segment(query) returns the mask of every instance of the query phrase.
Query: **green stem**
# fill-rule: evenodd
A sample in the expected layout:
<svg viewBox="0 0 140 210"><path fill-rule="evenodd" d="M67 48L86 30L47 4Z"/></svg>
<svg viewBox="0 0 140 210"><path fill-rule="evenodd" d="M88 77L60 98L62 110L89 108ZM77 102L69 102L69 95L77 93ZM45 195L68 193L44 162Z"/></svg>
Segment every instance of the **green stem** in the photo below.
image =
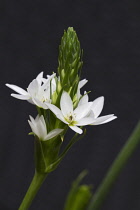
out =
<svg viewBox="0 0 140 210"><path fill-rule="evenodd" d="M47 175L48 174L42 174L35 172L35 174L32 181L26 194L18 210L28 210L33 200L41 186L45 179Z"/></svg>
<svg viewBox="0 0 140 210"><path fill-rule="evenodd" d="M92 199L87 210L98 210L100 209L103 202L107 196L112 187L115 182L121 171L137 147L140 142L140 122L139 122L136 127L132 134L120 152L110 168L106 176L97 190L98 191L94 194Z"/></svg>

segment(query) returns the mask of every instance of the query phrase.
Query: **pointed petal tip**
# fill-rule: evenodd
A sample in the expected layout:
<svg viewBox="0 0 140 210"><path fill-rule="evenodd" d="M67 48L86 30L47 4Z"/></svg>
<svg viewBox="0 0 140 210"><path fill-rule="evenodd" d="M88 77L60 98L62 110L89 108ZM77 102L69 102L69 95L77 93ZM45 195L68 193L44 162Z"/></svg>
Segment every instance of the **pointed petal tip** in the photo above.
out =
<svg viewBox="0 0 140 210"><path fill-rule="evenodd" d="M95 122L90 125L98 125L107 123L117 118L118 117L113 115L115 114L108 114L110 115L103 116L96 119L95 118Z"/></svg>
<svg viewBox="0 0 140 210"><path fill-rule="evenodd" d="M79 130L79 134L82 134L83 132L82 128L80 132Z"/></svg>
<svg viewBox="0 0 140 210"><path fill-rule="evenodd" d="M101 96L97 98L99 101L100 99L100 103L102 100L102 103L104 103L105 97L103 96ZM95 100L96 100L96 99L95 99Z"/></svg>
<svg viewBox="0 0 140 210"><path fill-rule="evenodd" d="M39 76L43 77L43 71L42 71L36 76L39 77Z"/></svg>
<svg viewBox="0 0 140 210"><path fill-rule="evenodd" d="M69 126L71 129L77 133L82 134L83 132L83 130L77 126Z"/></svg>
<svg viewBox="0 0 140 210"><path fill-rule="evenodd" d="M59 135L63 130L64 129L55 129L51 131L46 135L46 138L45 136L44 141L49 140Z"/></svg>
<svg viewBox="0 0 140 210"><path fill-rule="evenodd" d="M32 116L30 114L29 116L30 120Z"/></svg>
<svg viewBox="0 0 140 210"><path fill-rule="evenodd" d="M30 121L33 122L34 120L34 118L30 115L29 114Z"/></svg>
<svg viewBox="0 0 140 210"><path fill-rule="evenodd" d="M118 117L113 115L113 119L117 119Z"/></svg>
<svg viewBox="0 0 140 210"><path fill-rule="evenodd" d="M5 86L7 86L9 88L13 89L12 86L13 88L13 84L6 83Z"/></svg>
<svg viewBox="0 0 140 210"><path fill-rule="evenodd" d="M12 93L11 96L17 99L24 100L29 100L30 98L30 96L29 95L25 95L17 94Z"/></svg>
<svg viewBox="0 0 140 210"><path fill-rule="evenodd" d="M101 97L96 98L93 102L91 109L93 112L96 119L101 113L103 109L104 103L104 96L99 96Z"/></svg>

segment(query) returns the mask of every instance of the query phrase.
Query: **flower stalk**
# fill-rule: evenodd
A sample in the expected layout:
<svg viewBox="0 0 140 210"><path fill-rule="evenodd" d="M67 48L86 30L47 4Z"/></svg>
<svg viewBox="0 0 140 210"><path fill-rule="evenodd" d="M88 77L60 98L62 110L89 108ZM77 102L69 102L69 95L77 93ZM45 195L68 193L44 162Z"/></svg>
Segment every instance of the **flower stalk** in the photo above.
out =
<svg viewBox="0 0 140 210"><path fill-rule="evenodd" d="M28 210L33 200L40 188L46 178L48 174L46 173L40 174L42 173L35 172L35 174L32 181L26 194L18 210Z"/></svg>
<svg viewBox="0 0 140 210"><path fill-rule="evenodd" d="M105 199L110 191L123 168L126 164L129 159L130 158L140 142L140 122L139 122L133 132L120 152L110 168L106 176L99 187L91 200L91 201L87 210L100 210L103 203Z"/></svg>

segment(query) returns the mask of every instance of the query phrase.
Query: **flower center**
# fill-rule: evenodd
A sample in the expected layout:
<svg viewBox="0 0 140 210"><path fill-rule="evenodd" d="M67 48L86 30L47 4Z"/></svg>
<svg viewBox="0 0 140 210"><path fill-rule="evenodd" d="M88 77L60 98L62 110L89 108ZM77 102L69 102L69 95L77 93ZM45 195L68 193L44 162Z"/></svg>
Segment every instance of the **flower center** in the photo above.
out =
<svg viewBox="0 0 140 210"><path fill-rule="evenodd" d="M71 115L70 114L69 119L70 122L73 121L73 116Z"/></svg>
<svg viewBox="0 0 140 210"><path fill-rule="evenodd" d="M75 114L71 113L68 115L67 116L65 119L69 124L70 125L75 125L76 124L75 117L76 117Z"/></svg>
<svg viewBox="0 0 140 210"><path fill-rule="evenodd" d="M43 96L42 99L43 104L44 102L48 102L48 99Z"/></svg>

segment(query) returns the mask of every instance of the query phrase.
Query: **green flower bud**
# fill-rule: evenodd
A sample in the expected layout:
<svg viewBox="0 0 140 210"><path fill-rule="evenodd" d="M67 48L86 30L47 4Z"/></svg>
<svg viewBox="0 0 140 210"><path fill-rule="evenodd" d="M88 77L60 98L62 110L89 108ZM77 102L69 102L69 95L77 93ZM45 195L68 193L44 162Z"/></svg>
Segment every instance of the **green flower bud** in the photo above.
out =
<svg viewBox="0 0 140 210"><path fill-rule="evenodd" d="M76 194L75 195L75 200L74 198L73 203L71 209L72 210L86 210L87 207L92 196L91 189L91 187L87 185L81 185L78 189Z"/></svg>
<svg viewBox="0 0 140 210"><path fill-rule="evenodd" d="M66 200L64 210L86 210L87 207L92 196L91 187L92 186L84 185L80 185L81 180L82 180L87 173L87 171L83 171L73 183Z"/></svg>

